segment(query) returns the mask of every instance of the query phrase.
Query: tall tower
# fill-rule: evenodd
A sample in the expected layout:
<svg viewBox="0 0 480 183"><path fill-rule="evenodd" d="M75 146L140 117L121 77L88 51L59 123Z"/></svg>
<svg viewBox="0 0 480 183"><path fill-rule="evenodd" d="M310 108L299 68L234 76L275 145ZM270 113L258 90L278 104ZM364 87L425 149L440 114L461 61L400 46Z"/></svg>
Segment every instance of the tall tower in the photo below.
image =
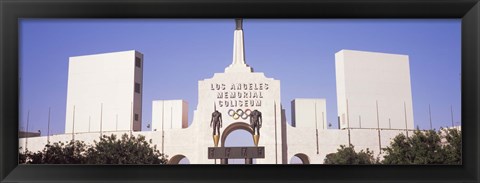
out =
<svg viewBox="0 0 480 183"><path fill-rule="evenodd" d="M242 19L235 19L236 24L234 32L233 58L231 64L225 68L225 72L221 73L215 73L212 78L203 79L198 82L198 103L197 108L194 112L194 118L192 124L185 130L196 129L187 137L194 137L197 150L177 149L170 151L173 147L166 146L166 154L178 153L190 158L190 162L214 164L214 159L207 159L208 155L206 149L214 146L214 141L212 140L213 128L209 126L212 119L212 113L216 110L222 114L222 127L220 131L219 147L225 147L229 145L224 143L228 137L233 131L240 130L246 130L253 136L245 136L246 139L254 142L253 133L248 129L251 129L248 115L252 111L257 110L262 113L262 126L260 130L261 137L259 138L258 145L265 147L265 158L255 160L259 164L281 164L287 162L286 153L286 140L284 130L286 122L282 121L282 116L280 90L280 81L266 77L262 72L253 72L252 68L245 63L244 38L242 24ZM174 139L183 139L177 135L172 137L172 142L169 136L165 136L165 142L176 144Z"/></svg>
<svg viewBox="0 0 480 183"><path fill-rule="evenodd" d="M335 54L336 64L336 76L338 113L340 122L340 128L380 128L403 129L414 129L412 100L409 61L408 55L390 54L384 53L348 50L341 50Z"/></svg>
<svg viewBox="0 0 480 183"><path fill-rule="evenodd" d="M143 71L143 54L134 50L128 51L70 57L69 61L68 82L65 133L122 131L140 131L141 127Z"/></svg>
<svg viewBox="0 0 480 183"><path fill-rule="evenodd" d="M234 32L234 40L233 53L233 57L232 64L228 66L225 70L226 73L231 72L253 72L252 68L246 64L245 59L244 43L243 24L243 19L236 19L236 28Z"/></svg>

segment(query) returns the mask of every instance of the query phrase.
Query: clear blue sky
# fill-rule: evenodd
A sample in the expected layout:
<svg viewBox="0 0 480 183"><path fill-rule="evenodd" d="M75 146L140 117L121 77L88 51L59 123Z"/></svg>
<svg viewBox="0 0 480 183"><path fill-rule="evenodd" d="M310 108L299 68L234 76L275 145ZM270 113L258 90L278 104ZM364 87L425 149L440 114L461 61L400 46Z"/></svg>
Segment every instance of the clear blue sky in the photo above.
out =
<svg viewBox="0 0 480 183"><path fill-rule="evenodd" d="M27 111L30 111L29 131L41 130L44 136L47 131L48 110L51 106L51 134L64 133L66 97L67 93L68 57L73 56L130 50L138 50L144 54L143 119L142 130L149 130L145 127L151 120L151 112L152 100L165 99L183 99L189 102L189 122L197 105L198 80L212 77L214 73L222 72L232 61L234 19L148 19L105 19L101 20L95 19L22 19L20 25L20 129L26 128ZM264 72L266 76L281 80L281 98L283 106L286 110L287 121L291 121L290 116L290 102L295 98L326 98L328 122L332 123L332 128L337 128L335 69L334 54L342 49L348 49L403 54L409 55L415 124L422 129L429 128L428 104L431 104L432 118L434 128L451 125L450 105L453 105L454 121L460 123L461 69L461 19L435 20L343 20L339 19L321 20L288 20L244 19L246 61L257 72Z"/></svg>

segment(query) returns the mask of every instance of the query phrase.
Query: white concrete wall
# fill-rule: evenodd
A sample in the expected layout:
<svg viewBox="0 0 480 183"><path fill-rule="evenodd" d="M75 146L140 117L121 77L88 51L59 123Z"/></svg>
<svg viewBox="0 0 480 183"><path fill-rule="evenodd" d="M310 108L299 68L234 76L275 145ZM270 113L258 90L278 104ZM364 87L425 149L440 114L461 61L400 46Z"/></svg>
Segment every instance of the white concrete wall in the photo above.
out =
<svg viewBox="0 0 480 183"><path fill-rule="evenodd" d="M327 129L328 125L327 123L326 104L326 99L295 99L291 101L292 111L292 126L301 128L322 129Z"/></svg>
<svg viewBox="0 0 480 183"><path fill-rule="evenodd" d="M407 55L392 54L360 51L348 50L341 50L335 54L336 64L337 97L338 113L340 117L340 128L377 128L377 101L378 103L378 119L380 128L405 129L414 129L411 87L410 78L409 59Z"/></svg>
<svg viewBox="0 0 480 183"><path fill-rule="evenodd" d="M64 134L52 135L49 137L45 136L30 138L19 138L19 145L24 151L23 147L27 147L29 151L33 151L34 152L43 150L43 149L49 140L51 144L60 142L67 143L71 141L72 139L76 140L83 141L88 145L93 145L94 141L98 142L101 135L105 135L109 136L114 133L119 139L123 134L131 134L136 136L141 135L146 136L147 140L151 138L158 138L153 140L153 145L158 144L160 141L161 135L150 135L153 133L145 132L141 132L119 131L110 131L108 132L102 132L100 135L100 132L84 132L72 134Z"/></svg>
<svg viewBox="0 0 480 183"><path fill-rule="evenodd" d="M318 130L318 137L315 129L303 128L296 128L286 124L287 142L288 146L284 146L285 156L287 161L297 154L301 153L307 156L311 164L322 164L327 154L336 152L340 145L344 145L348 146L349 140L349 133L347 129L343 130L338 129ZM214 160L208 160L206 155L207 147L213 146L211 139L201 139L195 137L202 137L198 133L198 126L196 127L189 127L185 129L166 129L163 135L161 131L150 131L132 132L134 136L142 135L146 137L147 141L152 139L152 147L156 145L156 148L170 157L177 155L182 155L187 157L192 164L214 164ZM354 145L357 152L368 149L374 152L374 156L382 159L384 154L380 154L380 148L384 148L389 145L394 137L401 133L405 134L405 131L399 130L380 130L380 144L379 141L378 130L372 129L350 129L350 142ZM89 145L93 145L95 141L99 142L100 132L91 132L89 133L82 133L70 134L52 135L49 139L51 143L60 142L68 142L73 139L83 141ZM41 151L47 143L48 138L45 136L39 137L19 138L19 146L23 151L26 146L30 152ZM107 135L116 134L119 139L124 134L130 134L130 131L119 131L117 132L103 132L102 135ZM269 158L265 158L269 160L256 159L256 164L275 164L275 159ZM265 156L275 156L273 153L269 153ZM409 135L413 135L413 131L409 130ZM219 159L216 163L220 163Z"/></svg>
<svg viewBox="0 0 480 183"><path fill-rule="evenodd" d="M100 54L70 57L69 62L68 81L67 100L65 133L80 132L90 132L124 130L128 130L132 129L136 131L141 130L142 98L141 94L143 89L142 75L143 69L143 55L135 50L129 51ZM141 67L135 67L135 57L140 57ZM135 83L140 83L140 93L134 92Z"/></svg>
<svg viewBox="0 0 480 183"><path fill-rule="evenodd" d="M152 131L160 131L163 129L177 129L186 128L188 125L188 103L183 100L156 100L152 102Z"/></svg>
<svg viewBox="0 0 480 183"><path fill-rule="evenodd" d="M318 131L314 128L309 128L293 127L288 124L286 129L287 139L287 159L290 163L290 159L297 154L300 153L307 155L310 163L321 163L324 161L320 162L316 161L317 157L317 153L320 149L318 142L318 138L316 132Z"/></svg>

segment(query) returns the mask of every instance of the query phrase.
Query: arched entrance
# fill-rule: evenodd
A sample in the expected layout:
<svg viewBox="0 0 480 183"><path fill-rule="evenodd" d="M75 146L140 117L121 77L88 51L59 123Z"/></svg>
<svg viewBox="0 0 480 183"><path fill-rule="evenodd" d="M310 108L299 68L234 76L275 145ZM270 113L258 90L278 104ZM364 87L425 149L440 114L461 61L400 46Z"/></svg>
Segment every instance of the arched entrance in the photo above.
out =
<svg viewBox="0 0 480 183"><path fill-rule="evenodd" d="M188 159L188 158L183 155L179 154L180 155L176 155L169 159L170 160L166 163L169 164L190 164L189 160Z"/></svg>
<svg viewBox="0 0 480 183"><path fill-rule="evenodd" d="M253 135L253 130L250 126L250 125L244 122L235 122L226 127L223 131L221 135L220 146L223 147L250 147L255 146L253 142L252 133ZM251 159L221 159L221 164L254 164L256 160L249 158Z"/></svg>
<svg viewBox="0 0 480 183"><path fill-rule="evenodd" d="M250 125L244 122L235 122L226 127L223 131L221 135L221 147L224 147L225 145L225 141L228 135L232 132L239 129L244 130L248 132L253 135L254 133L254 132Z"/></svg>
<svg viewBox="0 0 480 183"><path fill-rule="evenodd" d="M310 161L308 156L302 153L298 153L296 154L291 158L290 163L291 164L310 164Z"/></svg>

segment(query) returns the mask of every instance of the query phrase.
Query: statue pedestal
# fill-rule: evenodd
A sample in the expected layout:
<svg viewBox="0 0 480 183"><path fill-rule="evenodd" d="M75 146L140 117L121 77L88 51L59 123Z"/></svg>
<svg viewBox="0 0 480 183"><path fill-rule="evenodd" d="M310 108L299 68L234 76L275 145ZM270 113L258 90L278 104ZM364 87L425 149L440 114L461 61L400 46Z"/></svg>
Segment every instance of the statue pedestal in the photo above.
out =
<svg viewBox="0 0 480 183"><path fill-rule="evenodd" d="M214 146L217 147L218 147L219 137L219 135L213 135Z"/></svg>
<svg viewBox="0 0 480 183"><path fill-rule="evenodd" d="M259 135L253 135L253 138L255 146L258 146L259 139Z"/></svg>

